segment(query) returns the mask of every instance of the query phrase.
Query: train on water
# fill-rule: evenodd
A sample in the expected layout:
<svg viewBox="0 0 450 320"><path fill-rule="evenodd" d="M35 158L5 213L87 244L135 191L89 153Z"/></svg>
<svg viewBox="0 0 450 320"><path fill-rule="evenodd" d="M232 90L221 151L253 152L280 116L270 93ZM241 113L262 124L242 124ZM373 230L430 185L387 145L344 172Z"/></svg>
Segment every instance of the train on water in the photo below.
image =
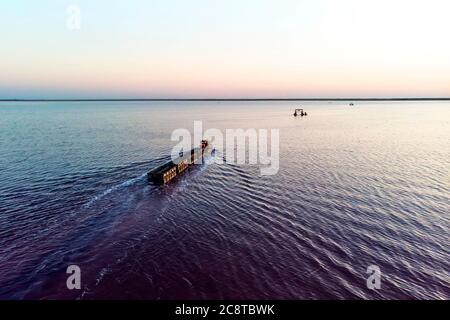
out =
<svg viewBox="0 0 450 320"><path fill-rule="evenodd" d="M188 152L180 152L178 159L173 159L161 165L147 173L147 175L149 182L153 182L154 184L163 185L168 183L184 172L188 167L203 161L204 156L211 153L211 148L210 143L206 140L202 140L200 146L192 149Z"/></svg>

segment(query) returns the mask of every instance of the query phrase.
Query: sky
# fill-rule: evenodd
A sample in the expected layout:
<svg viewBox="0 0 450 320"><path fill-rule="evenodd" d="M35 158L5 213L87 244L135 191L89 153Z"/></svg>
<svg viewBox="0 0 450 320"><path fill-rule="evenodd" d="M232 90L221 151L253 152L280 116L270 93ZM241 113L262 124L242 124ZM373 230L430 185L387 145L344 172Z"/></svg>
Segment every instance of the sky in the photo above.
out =
<svg viewBox="0 0 450 320"><path fill-rule="evenodd" d="M23 98L281 98L382 97L450 97L450 0L177 0L38 0L1 0L0 5L0 99ZM74 6L79 9L79 16L73 10Z"/></svg>

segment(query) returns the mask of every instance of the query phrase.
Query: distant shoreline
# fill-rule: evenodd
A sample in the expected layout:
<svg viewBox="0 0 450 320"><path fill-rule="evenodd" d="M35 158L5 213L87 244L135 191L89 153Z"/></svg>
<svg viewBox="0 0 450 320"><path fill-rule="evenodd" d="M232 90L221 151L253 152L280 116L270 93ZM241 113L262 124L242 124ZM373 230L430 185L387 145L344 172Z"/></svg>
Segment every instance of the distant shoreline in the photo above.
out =
<svg viewBox="0 0 450 320"><path fill-rule="evenodd" d="M262 101L293 101L291 102L300 101L450 101L450 97L446 98L265 98L211 98L145 98L141 99L137 98L125 99L127 98L109 99L0 99L0 102L147 102L162 102L166 101L169 102L174 102L178 101L183 102L199 102L203 101L208 102L222 102L256 101L254 102Z"/></svg>

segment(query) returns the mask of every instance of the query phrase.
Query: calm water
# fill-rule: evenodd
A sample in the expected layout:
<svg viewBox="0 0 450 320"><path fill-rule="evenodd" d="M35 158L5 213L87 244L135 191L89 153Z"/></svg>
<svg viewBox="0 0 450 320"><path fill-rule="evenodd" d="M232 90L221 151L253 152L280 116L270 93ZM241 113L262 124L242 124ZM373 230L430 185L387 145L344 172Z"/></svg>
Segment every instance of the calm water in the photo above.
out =
<svg viewBox="0 0 450 320"><path fill-rule="evenodd" d="M450 103L359 103L354 107L337 103L302 103L310 115L304 119L291 116L296 103L0 103L0 298L65 298L222 299L241 299L414 298L450 298ZM173 145L169 138L174 128L193 128L193 120L204 120L204 128L280 128L280 171L276 176L260 177L258 166L208 163L193 169L169 186L157 187L146 183L145 173L166 159ZM82 268L82 290L75 292L66 290L66 267L75 263ZM379 265L382 273L382 290L372 291L366 288L366 270L369 265Z"/></svg>

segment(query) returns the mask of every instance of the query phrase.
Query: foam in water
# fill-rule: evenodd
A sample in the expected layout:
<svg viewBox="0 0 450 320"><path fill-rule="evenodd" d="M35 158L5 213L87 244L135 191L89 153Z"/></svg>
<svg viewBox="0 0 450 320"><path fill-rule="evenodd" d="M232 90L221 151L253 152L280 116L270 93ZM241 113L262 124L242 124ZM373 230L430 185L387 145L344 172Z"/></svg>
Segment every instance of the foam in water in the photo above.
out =
<svg viewBox="0 0 450 320"><path fill-rule="evenodd" d="M126 181L120 184L114 186L108 189L101 194L96 196L83 206L84 208L88 208L93 205L92 204L108 195L113 192L133 185L138 182L144 179L147 175L147 173L145 173L140 176Z"/></svg>

